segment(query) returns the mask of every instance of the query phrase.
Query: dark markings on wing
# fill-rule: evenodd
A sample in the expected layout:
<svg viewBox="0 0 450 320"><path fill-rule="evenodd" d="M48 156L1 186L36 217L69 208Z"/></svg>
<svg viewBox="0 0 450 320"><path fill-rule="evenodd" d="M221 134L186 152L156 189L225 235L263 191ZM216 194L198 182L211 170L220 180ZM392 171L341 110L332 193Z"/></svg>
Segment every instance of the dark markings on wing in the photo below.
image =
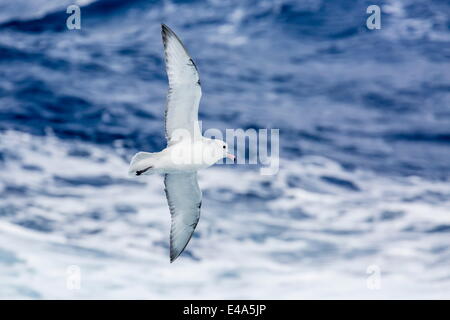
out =
<svg viewBox="0 0 450 320"><path fill-rule="evenodd" d="M136 172L136 176L138 176L144 173L153 167L151 166L148 167L142 170L137 170Z"/></svg>

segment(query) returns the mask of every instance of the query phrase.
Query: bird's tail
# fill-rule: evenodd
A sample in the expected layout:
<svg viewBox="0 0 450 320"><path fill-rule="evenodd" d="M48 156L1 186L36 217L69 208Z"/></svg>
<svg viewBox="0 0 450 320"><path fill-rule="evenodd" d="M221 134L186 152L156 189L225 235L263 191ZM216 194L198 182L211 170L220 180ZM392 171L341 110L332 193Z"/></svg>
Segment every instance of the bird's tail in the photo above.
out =
<svg viewBox="0 0 450 320"><path fill-rule="evenodd" d="M155 153L141 152L137 152L133 157L130 163L128 174L131 176L137 176L145 174L152 174L153 172L152 168L153 169L155 165Z"/></svg>

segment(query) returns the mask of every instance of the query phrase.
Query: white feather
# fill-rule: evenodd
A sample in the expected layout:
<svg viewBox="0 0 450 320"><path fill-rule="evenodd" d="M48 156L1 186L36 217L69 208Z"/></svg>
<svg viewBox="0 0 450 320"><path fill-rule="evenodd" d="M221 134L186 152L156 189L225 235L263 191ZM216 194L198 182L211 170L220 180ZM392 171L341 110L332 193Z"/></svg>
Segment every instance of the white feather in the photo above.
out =
<svg viewBox="0 0 450 320"><path fill-rule="evenodd" d="M198 184L196 171L191 173L186 173L166 174L164 182L166 195L171 215L170 251L170 259L172 263L182 252L190 240L200 218L200 211L202 195Z"/></svg>
<svg viewBox="0 0 450 320"><path fill-rule="evenodd" d="M201 134L198 122L198 115L199 103L202 95L198 71L196 66L181 41L172 30L163 24L162 27L162 33L165 55L166 71L168 76L169 86L166 109L165 122L166 137L169 145L175 142L177 134L175 130L184 129L183 131L189 134L192 140L201 138Z"/></svg>

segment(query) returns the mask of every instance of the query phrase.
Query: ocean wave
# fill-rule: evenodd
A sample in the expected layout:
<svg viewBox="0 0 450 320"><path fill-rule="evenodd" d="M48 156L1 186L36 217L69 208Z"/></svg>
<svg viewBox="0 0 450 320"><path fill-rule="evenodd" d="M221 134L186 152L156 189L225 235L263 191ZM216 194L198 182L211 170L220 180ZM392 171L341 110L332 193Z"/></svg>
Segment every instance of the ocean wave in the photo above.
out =
<svg viewBox="0 0 450 320"><path fill-rule="evenodd" d="M408 175L420 175L435 179L448 178L449 166L445 159L449 149L435 145L445 143L450 116L446 109L448 75L444 71L447 63L445 50L429 37L419 44L405 43L402 39L389 37L395 19L441 19L443 3L423 4L431 14L422 16L410 6L402 6L396 11L388 6L386 27L375 34L364 29L364 2L353 5L349 2L326 4L320 1L311 1L300 4L294 1L270 2L224 2L210 1L206 7L196 1L124 2L102 0L82 3L83 25L80 31L65 31L63 4L49 3L39 11L34 6L27 11L41 13L4 20L11 25L0 33L0 63L2 67L0 85L0 130L16 130L43 135L49 130L61 138L108 144L118 139L131 150L162 148L163 137L162 121L166 87L159 31L159 22L169 23L183 36L200 69L204 91L200 115L206 127L229 128L280 128L283 139L299 142L282 144L283 152L292 156L303 154L326 155L348 166L367 166L371 170ZM429 143L434 162L426 162L420 150L425 141ZM353 63L357 57L366 57L356 67ZM346 33L353 28L358 28L357 33ZM39 26L49 29L36 32ZM357 11L362 21L354 18ZM52 33L55 28L62 32Z"/></svg>
<svg viewBox="0 0 450 320"><path fill-rule="evenodd" d="M213 0L141 1L96 0L68 1L18 1L0 3L0 248L0 297L30 298L405 298L443 298L450 288L448 239L450 199L449 98L448 1L382 1L382 29L370 31L365 27L367 1L261 1ZM170 25L184 41L200 70L203 94L199 117L205 130L280 128L280 172L275 176L260 176L258 166L215 166L198 174L205 198L200 223L184 255L174 264L168 264L169 215L160 176L135 179L126 178L128 158L137 150L158 151L165 146L163 119L167 86L160 35L161 22ZM81 5L81 30L66 30L66 6L73 4ZM82 269L82 291L66 289L67 270L72 264ZM368 290L366 284L369 266L381 268L383 290Z"/></svg>
<svg viewBox="0 0 450 320"><path fill-rule="evenodd" d="M273 177L261 176L256 168L233 166L216 166L200 173L200 184L205 193L202 217L194 238L183 257L168 269L168 248L169 216L160 176L152 176L137 180L126 178L127 165L122 148L113 149L82 142L74 144L51 137L39 137L10 130L0 136L0 153L4 159L0 173L1 223L0 242L1 296L27 298L180 298L185 297L202 298L214 296L222 298L270 298L315 297L378 297L377 293L364 288L366 279L366 268L374 263L383 270L384 297L398 298L407 293L415 297L438 297L450 287L448 268L450 249L446 244L450 191L448 182L431 182L418 177L401 178L381 177L367 170L347 170L332 160L316 156L301 157L296 161L282 159L279 175ZM83 291L70 291L65 286L66 268L74 264L81 268ZM11 279L11 273L19 273L22 277ZM434 272L416 272L429 269L431 264ZM439 290L432 284L440 280Z"/></svg>

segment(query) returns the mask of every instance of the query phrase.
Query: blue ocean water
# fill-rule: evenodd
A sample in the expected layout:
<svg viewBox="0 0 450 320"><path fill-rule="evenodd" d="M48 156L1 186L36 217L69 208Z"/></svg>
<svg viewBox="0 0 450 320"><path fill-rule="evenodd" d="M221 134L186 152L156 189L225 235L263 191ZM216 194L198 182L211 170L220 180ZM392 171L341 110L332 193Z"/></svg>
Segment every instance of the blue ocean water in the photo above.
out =
<svg viewBox="0 0 450 320"><path fill-rule="evenodd" d="M229 0L189 1L49 0L1 0L0 11L0 298L449 298L450 288L450 6L449 1L413 1ZM275 176L260 176L257 166L216 166L199 174L204 196L202 216L195 235L183 256L173 264L168 263L169 216L160 176L134 180L127 177L128 161L137 150L158 151L165 146L163 120L167 81L164 69L160 29L162 21L171 27L184 41L199 68L203 92L199 114L204 128L280 129L280 172ZM366 8L374 3L382 7L382 29L366 29ZM81 6L81 30L66 29L67 7L72 4ZM80 267L80 290L71 290L67 285L67 268L73 265ZM381 271L381 287L374 290L368 287L370 265Z"/></svg>

